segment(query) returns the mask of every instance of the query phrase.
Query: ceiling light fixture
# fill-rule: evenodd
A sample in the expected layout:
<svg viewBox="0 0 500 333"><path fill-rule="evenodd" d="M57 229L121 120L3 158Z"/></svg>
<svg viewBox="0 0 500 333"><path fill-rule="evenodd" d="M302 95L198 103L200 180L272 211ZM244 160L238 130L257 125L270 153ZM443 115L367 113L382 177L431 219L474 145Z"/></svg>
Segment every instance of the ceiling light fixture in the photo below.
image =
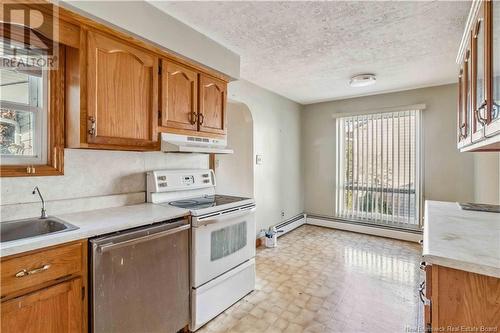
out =
<svg viewBox="0 0 500 333"><path fill-rule="evenodd" d="M373 74L359 74L361 75L356 75L351 78L348 84L352 87L363 87L372 85L376 83L376 76Z"/></svg>

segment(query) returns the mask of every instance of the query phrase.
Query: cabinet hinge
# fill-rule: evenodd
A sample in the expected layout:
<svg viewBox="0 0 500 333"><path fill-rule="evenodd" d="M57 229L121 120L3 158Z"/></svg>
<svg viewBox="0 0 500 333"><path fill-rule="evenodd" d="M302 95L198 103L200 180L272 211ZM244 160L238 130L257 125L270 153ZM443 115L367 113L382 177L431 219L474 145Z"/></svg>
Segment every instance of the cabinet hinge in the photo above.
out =
<svg viewBox="0 0 500 333"><path fill-rule="evenodd" d="M86 299L85 298L85 287L82 287L82 300Z"/></svg>

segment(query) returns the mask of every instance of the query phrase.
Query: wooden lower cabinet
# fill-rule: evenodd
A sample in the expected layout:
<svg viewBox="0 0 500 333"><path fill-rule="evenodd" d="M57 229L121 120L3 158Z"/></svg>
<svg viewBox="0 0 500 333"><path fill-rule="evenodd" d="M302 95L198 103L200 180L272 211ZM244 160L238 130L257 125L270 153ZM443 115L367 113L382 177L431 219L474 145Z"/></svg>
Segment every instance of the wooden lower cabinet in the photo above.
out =
<svg viewBox="0 0 500 333"><path fill-rule="evenodd" d="M424 310L425 320L429 320L432 331L452 331L457 327L456 331L461 331L461 326L469 331L480 330L482 326L484 331L500 331L500 279L484 275L459 270L437 265L426 266L426 298L430 299L430 306L425 306Z"/></svg>
<svg viewBox="0 0 500 333"><path fill-rule="evenodd" d="M0 306L1 333L31 332L45 333L74 332L87 332L87 241L78 241L6 257L1 259L1 294L2 300Z"/></svg>
<svg viewBox="0 0 500 333"><path fill-rule="evenodd" d="M82 278L78 278L64 282L12 299L1 304L1 331L5 333L12 332L23 332L27 333L44 332L82 332L83 328L82 307Z"/></svg>

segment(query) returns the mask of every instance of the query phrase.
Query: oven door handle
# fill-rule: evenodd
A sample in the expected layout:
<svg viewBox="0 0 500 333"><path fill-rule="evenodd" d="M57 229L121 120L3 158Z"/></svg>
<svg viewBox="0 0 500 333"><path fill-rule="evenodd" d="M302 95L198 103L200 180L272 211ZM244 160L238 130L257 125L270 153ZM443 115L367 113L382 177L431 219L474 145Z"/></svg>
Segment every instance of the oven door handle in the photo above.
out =
<svg viewBox="0 0 500 333"><path fill-rule="evenodd" d="M197 223L193 223L193 226L202 226L217 223L224 220L231 219L246 215L255 212L256 208L256 206L241 209L233 212L217 214L218 215L211 215L204 217L199 218L197 219Z"/></svg>

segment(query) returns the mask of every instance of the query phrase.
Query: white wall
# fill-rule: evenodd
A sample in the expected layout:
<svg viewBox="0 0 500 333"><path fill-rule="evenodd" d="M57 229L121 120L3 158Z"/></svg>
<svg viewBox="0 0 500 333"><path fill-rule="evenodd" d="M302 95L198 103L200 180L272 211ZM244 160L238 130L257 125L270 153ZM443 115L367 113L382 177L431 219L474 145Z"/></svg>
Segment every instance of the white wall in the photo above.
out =
<svg viewBox="0 0 500 333"><path fill-rule="evenodd" d="M254 197L254 174L253 151L253 121L251 112L245 104L239 103L227 102L227 122L228 134L227 132L228 147L234 150L234 154L220 155L216 155L215 169L217 180L216 193L221 194L248 197Z"/></svg>
<svg viewBox="0 0 500 333"><path fill-rule="evenodd" d="M239 78L240 72L240 56L212 40L206 36L158 9L145 1L59 1L62 6L104 23L113 25L123 31L131 33L164 48L235 78Z"/></svg>
<svg viewBox="0 0 500 333"><path fill-rule="evenodd" d="M147 171L158 169L171 169L208 168L208 155L200 154L167 154L160 152L136 152L65 149L65 170L63 176L41 177L30 177L0 178L0 221L36 216L40 213L40 203L37 196L32 195L32 190L35 185L39 187L45 199L48 203L47 207L48 213L52 215L102 208L113 207L145 202L146 176Z"/></svg>
<svg viewBox="0 0 500 333"><path fill-rule="evenodd" d="M335 188L335 134L335 119L331 116L336 113L363 113L378 109L424 103L427 107L423 112L423 139L424 195L425 199L449 201L474 201L475 197L474 182L474 153L459 153L456 147L456 85L441 86L336 101L307 105L302 112L302 157L304 161L305 196L305 208L306 212L330 216L334 216Z"/></svg>
<svg viewBox="0 0 500 333"><path fill-rule="evenodd" d="M488 152L482 152L480 153L470 153L474 155L474 177L475 181L474 186L474 202L500 205L500 153Z"/></svg>
<svg viewBox="0 0 500 333"><path fill-rule="evenodd" d="M257 207L257 231L285 220L303 212L303 185L301 171L301 154L300 149L301 139L300 113L302 106L276 94L243 80L229 83L228 94L229 99L243 103L247 106L252 114L254 127L253 140L254 154L263 155L263 164L254 166L254 190ZM280 216L283 210L284 216Z"/></svg>

